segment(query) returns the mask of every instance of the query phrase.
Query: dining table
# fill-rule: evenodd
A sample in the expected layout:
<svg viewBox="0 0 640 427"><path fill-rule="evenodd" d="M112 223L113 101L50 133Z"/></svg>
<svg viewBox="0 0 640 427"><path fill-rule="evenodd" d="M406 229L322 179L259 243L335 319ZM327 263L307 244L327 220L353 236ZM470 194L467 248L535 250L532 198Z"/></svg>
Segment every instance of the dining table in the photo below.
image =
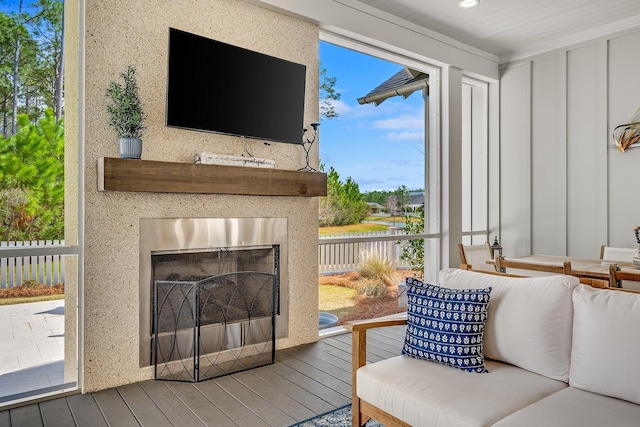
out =
<svg viewBox="0 0 640 427"><path fill-rule="evenodd" d="M571 262L572 275L580 277L596 279L609 279L609 265L616 264L621 270L628 271L632 271L640 273L640 266L632 262L605 260L601 259L588 259L554 255L534 254L515 258L512 258L524 261L554 263L562 263L566 261Z"/></svg>

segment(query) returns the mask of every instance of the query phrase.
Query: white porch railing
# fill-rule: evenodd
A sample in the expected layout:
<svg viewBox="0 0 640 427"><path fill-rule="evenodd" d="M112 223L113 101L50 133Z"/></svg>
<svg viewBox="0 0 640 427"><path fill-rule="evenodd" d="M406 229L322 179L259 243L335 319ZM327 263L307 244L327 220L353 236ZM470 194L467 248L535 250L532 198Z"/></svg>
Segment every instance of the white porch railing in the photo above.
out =
<svg viewBox="0 0 640 427"><path fill-rule="evenodd" d="M64 240L48 240L44 241L0 241L0 288L5 289L18 286L25 282L33 280L41 284L54 285L64 282L65 273L64 256L59 249L66 248ZM4 253L15 256L2 256ZM23 256L16 256L17 253L24 254Z"/></svg>
<svg viewBox="0 0 640 427"><path fill-rule="evenodd" d="M319 240L319 274L336 273L342 273L357 270L361 251L374 251L385 255L387 259L395 263L397 268L410 268L409 262L400 260L402 249L398 241L411 240L422 237L413 235L407 235L403 229L393 229L386 231L359 233L343 233L321 236Z"/></svg>
<svg viewBox="0 0 640 427"><path fill-rule="evenodd" d="M78 253L73 249L65 247L64 241L53 240L53 241L0 242L0 288L5 289L17 286L29 280L35 280L42 284L53 285L64 282L65 271L64 262L64 254ZM428 235L407 235L402 229L392 229L387 231L382 231L362 233L341 233L323 236L319 238L319 274L336 273L342 273L357 270L361 251L374 251L383 254L399 268L410 268L409 262L399 260L402 253L401 241L432 237Z"/></svg>

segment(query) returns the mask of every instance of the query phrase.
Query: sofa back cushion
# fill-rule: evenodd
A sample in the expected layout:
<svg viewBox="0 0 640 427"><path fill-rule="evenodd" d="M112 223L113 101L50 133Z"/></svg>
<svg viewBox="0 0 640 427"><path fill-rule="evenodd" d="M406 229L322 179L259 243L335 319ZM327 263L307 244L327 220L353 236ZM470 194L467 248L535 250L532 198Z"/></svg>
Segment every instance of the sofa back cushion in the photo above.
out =
<svg viewBox="0 0 640 427"><path fill-rule="evenodd" d="M572 276L558 275L530 278L515 278L455 269L447 269L440 272L439 285L457 289L482 288L492 287L491 300L489 304L483 342L485 358L506 362L552 379L568 382L570 365L573 315L572 292L579 282L578 278Z"/></svg>
<svg viewBox="0 0 640 427"><path fill-rule="evenodd" d="M595 289L581 284L574 292L574 320L573 345L571 357L570 385L584 390L625 400L640 404L640 371L637 364L640 359L640 294L604 289Z"/></svg>

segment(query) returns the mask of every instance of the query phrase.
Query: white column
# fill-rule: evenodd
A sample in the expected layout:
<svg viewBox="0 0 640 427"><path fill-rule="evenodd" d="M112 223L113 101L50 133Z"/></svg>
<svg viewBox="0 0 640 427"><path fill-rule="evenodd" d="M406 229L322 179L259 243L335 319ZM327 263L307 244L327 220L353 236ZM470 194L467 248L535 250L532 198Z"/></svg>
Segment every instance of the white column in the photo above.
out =
<svg viewBox="0 0 640 427"><path fill-rule="evenodd" d="M462 136L462 73L461 69L449 66L442 69L442 108L441 112L442 130L442 261L442 267L457 267L459 263L457 244L462 241L462 187L461 172Z"/></svg>

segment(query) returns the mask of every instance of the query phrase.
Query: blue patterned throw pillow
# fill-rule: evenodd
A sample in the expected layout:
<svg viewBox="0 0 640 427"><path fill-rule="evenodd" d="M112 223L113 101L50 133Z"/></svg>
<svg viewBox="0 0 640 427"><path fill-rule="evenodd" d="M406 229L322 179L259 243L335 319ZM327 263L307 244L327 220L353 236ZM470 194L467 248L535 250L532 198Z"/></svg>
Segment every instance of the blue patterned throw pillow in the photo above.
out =
<svg viewBox="0 0 640 427"><path fill-rule="evenodd" d="M436 362L467 371L480 373L489 372L485 369L482 342L491 288L456 290L423 283L416 279L408 278L406 291L408 300L407 319L407 330L402 355Z"/></svg>

